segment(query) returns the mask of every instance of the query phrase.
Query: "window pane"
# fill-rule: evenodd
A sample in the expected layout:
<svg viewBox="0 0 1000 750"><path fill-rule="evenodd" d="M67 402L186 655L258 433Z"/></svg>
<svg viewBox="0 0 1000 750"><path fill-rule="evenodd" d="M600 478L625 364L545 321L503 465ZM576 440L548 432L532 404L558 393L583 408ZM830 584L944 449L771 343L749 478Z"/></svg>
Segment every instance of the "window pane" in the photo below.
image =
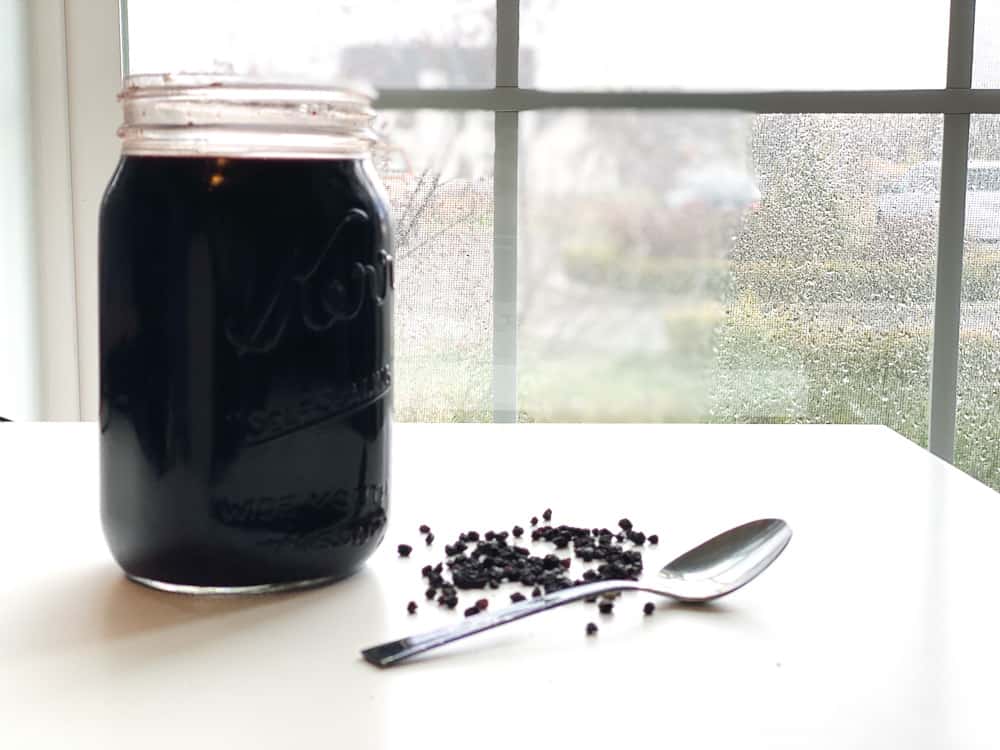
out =
<svg viewBox="0 0 1000 750"><path fill-rule="evenodd" d="M376 166L389 193L396 230L395 393L396 417L404 421L491 421L493 230L493 117L491 113L423 111L385 112L385 138L375 155Z"/></svg>
<svg viewBox="0 0 1000 750"><path fill-rule="evenodd" d="M995 489L1000 489L1000 309L997 304L1000 300L1000 117L993 115L974 115L971 119L969 177L966 212L966 234L960 338L959 384L955 462L961 468Z"/></svg>
<svg viewBox="0 0 1000 750"><path fill-rule="evenodd" d="M521 0L521 85L552 89L859 89L944 87L945 79L949 0L845 0L819 3L800 0L715 0L711 2L652 2L648 0L618 0L612 5L594 0Z"/></svg>
<svg viewBox="0 0 1000 750"><path fill-rule="evenodd" d="M545 421L858 422L887 424L920 443L926 442L929 358L935 263L937 170L941 138L941 116L903 115L750 115L717 113L562 112L525 114L522 127L522 221L519 266L519 394L522 419Z"/></svg>
<svg viewBox="0 0 1000 750"><path fill-rule="evenodd" d="M364 80L378 87L493 87L495 78L495 5L493 0L367 0L284 0L278 4L269 0L171 0L128 0L128 52L130 73L182 71L199 71L297 75Z"/></svg>
<svg viewBox="0 0 1000 750"><path fill-rule="evenodd" d="M993 2L985 2L981 1L976 5L973 80L973 88L1000 88L1000 4Z"/></svg>

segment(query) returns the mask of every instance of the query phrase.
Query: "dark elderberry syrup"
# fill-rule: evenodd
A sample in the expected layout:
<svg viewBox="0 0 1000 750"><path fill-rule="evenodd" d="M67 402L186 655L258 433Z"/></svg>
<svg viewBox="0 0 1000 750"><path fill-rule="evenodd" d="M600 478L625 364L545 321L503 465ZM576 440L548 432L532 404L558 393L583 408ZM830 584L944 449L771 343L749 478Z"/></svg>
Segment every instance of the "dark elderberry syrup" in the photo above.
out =
<svg viewBox="0 0 1000 750"><path fill-rule="evenodd" d="M393 272L388 210L367 159L124 155L105 195L100 216L101 517L112 554L129 576L149 584L177 590L263 590L309 585L346 576L358 569L383 538L387 518L391 392Z"/></svg>

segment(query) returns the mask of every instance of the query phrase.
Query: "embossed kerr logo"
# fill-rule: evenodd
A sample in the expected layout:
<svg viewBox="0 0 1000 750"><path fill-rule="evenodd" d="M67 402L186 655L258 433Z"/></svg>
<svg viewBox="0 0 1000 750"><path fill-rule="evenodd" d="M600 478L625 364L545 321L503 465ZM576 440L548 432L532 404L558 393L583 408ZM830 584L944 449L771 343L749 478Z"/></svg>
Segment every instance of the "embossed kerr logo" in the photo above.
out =
<svg viewBox="0 0 1000 750"><path fill-rule="evenodd" d="M226 337L240 355L268 352L276 346L296 311L307 328L315 332L327 331L336 324L357 318L368 300L377 307L381 307L395 285L393 259L385 250L380 250L375 264L356 262L350 265L348 279L337 278L337 261L347 253L349 243L358 237L358 233L370 231L371 223L366 212L356 208L350 210L338 225L325 247L315 258L307 259L298 251L290 252L287 265L273 280L268 290L243 314L229 317L225 323Z"/></svg>

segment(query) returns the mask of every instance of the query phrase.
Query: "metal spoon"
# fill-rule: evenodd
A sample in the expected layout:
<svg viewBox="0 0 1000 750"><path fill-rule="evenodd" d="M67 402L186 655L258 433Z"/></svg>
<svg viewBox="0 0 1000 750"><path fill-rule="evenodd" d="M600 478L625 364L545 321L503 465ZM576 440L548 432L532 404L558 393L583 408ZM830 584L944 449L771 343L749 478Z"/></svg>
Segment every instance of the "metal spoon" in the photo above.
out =
<svg viewBox="0 0 1000 750"><path fill-rule="evenodd" d="M521 602L502 610L464 620L460 623L365 649L362 654L366 660L380 667L386 667L413 656L485 630L584 598L615 591L642 591L670 597L684 602L703 602L729 594L750 582L766 569L781 553L791 538L791 528L781 519L760 519L728 530L690 550L666 565L659 573L668 580L664 589L655 589L630 580L601 581L572 587Z"/></svg>

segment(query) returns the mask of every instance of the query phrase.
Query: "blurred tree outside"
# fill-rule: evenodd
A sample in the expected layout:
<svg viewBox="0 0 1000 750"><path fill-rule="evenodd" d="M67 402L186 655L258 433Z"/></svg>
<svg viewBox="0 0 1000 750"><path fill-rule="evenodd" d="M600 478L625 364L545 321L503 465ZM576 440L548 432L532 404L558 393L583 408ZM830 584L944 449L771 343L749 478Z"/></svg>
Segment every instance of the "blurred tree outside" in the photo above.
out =
<svg viewBox="0 0 1000 750"><path fill-rule="evenodd" d="M398 113L387 126L372 158L389 195L395 230L396 303L395 308L395 412L401 421L490 421L492 361L492 235L493 211L492 178L486 166L493 167L485 148L492 134L487 116L461 112L445 115L419 111Z"/></svg>
<svg viewBox="0 0 1000 750"><path fill-rule="evenodd" d="M875 219L878 200L914 166L940 159L941 117L913 115L681 115L571 112L524 116L519 257L519 396L523 421L664 421L885 423L921 445L926 443L936 241L936 223L915 220L884 228ZM490 177L447 179L432 165L449 161L441 155L424 170L388 180L396 214L401 285L408 274L421 294L401 294L397 322L408 356L400 364L400 412L403 419L489 420L491 320L480 320L482 335L473 344L448 321L462 311L440 304L456 281L455 255L492 237L492 187ZM992 312L1000 285L1000 253L970 245L963 290L967 304L979 305L980 330L963 331L958 464L994 486L1000 486L995 445L1000 369ZM669 203L685 173L719 162L743 170L759 188L760 200L734 217L723 210L678 208ZM990 158L991 147L981 146L976 158ZM435 333L414 321L434 321Z"/></svg>

